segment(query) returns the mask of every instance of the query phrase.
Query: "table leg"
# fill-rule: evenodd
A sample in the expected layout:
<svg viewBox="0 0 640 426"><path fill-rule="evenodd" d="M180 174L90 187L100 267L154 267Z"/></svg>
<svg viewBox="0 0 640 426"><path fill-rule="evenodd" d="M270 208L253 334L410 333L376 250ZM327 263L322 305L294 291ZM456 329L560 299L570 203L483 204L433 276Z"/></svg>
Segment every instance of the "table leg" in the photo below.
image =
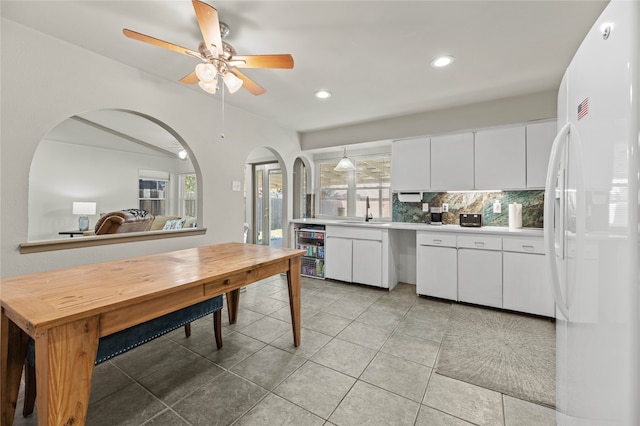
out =
<svg viewBox="0 0 640 426"><path fill-rule="evenodd" d="M227 306L229 321L230 324L235 324L237 320L240 294L240 289L236 289L226 293Z"/></svg>
<svg viewBox="0 0 640 426"><path fill-rule="evenodd" d="M36 371L38 422L38 426L53 425L69 425L79 426L85 424L90 394L91 379L96 357L99 337L99 317L92 317L59 326L37 333L35 340L36 358Z"/></svg>
<svg viewBox="0 0 640 426"><path fill-rule="evenodd" d="M5 426L9 426L13 424L23 366L25 358L28 339L28 335L24 332L6 316L3 308L1 315L1 376L0 390L1 412L0 425Z"/></svg>
<svg viewBox="0 0 640 426"><path fill-rule="evenodd" d="M300 345L301 337L301 318L300 307L301 303L300 298L301 292L300 288L301 282L301 257L291 258L289 268L287 272L287 276L289 296L291 316L294 341L294 346L297 347Z"/></svg>

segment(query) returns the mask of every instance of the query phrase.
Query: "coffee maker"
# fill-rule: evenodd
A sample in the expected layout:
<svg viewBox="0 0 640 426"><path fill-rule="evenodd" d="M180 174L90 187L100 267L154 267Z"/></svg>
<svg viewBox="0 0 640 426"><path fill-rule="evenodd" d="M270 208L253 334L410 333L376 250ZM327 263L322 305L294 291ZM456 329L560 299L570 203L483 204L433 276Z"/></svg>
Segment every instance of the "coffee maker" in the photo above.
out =
<svg viewBox="0 0 640 426"><path fill-rule="evenodd" d="M442 207L431 207L430 212L430 223L433 225L442 225Z"/></svg>

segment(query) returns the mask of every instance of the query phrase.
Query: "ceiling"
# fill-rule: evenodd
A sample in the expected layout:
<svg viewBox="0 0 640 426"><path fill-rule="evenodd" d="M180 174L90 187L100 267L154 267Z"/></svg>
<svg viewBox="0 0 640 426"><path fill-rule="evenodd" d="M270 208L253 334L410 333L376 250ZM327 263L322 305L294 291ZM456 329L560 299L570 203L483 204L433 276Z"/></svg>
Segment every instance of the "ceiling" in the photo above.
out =
<svg viewBox="0 0 640 426"><path fill-rule="evenodd" d="M257 98L244 90L225 97L225 101L245 110L268 118L285 127L301 133L496 99L556 89L564 71L579 44L607 2L594 0L542 1L231 1L208 0L232 30L226 39L240 55L290 53L296 62L293 70L248 69L243 72L268 90ZM0 13L4 17L175 83L193 70L198 60L124 37L121 29L127 28L195 50L201 38L191 1L3 1L0 5ZM455 62L445 69L434 69L429 64L435 57L444 54L454 56ZM312 95L319 89L328 89L334 94L329 100L318 100ZM198 87L184 85L185 90L194 90L211 97Z"/></svg>

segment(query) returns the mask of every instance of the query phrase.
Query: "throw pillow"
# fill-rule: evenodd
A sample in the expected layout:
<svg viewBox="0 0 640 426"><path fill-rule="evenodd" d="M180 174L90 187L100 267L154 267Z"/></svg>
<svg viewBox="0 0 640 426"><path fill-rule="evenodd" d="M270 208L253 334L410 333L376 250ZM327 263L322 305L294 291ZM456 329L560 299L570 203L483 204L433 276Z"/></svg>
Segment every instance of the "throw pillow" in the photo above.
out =
<svg viewBox="0 0 640 426"><path fill-rule="evenodd" d="M165 224L163 230L181 229L184 222L182 219L177 219L175 220L168 220Z"/></svg>

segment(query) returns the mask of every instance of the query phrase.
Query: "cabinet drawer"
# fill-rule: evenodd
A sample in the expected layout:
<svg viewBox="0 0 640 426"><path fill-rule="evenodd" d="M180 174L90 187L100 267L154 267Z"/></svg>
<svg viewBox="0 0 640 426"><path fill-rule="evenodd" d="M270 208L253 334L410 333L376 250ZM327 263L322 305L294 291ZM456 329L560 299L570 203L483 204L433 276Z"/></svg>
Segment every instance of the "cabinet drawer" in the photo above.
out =
<svg viewBox="0 0 640 426"><path fill-rule="evenodd" d="M484 236L457 236L457 244L459 248L466 248L488 250L495 250L499 251L502 250L502 238L498 237Z"/></svg>
<svg viewBox="0 0 640 426"><path fill-rule="evenodd" d="M382 230L363 227L334 226L326 226L326 237L336 237L354 239L358 239L382 241Z"/></svg>
<svg viewBox="0 0 640 426"><path fill-rule="evenodd" d="M419 232L417 235L417 245L435 246L452 247L456 247L456 236L451 234L439 233Z"/></svg>
<svg viewBox="0 0 640 426"><path fill-rule="evenodd" d="M510 252L529 253L540 254L544 254L544 240L536 238L537 239L517 238L503 238L503 251Z"/></svg>

